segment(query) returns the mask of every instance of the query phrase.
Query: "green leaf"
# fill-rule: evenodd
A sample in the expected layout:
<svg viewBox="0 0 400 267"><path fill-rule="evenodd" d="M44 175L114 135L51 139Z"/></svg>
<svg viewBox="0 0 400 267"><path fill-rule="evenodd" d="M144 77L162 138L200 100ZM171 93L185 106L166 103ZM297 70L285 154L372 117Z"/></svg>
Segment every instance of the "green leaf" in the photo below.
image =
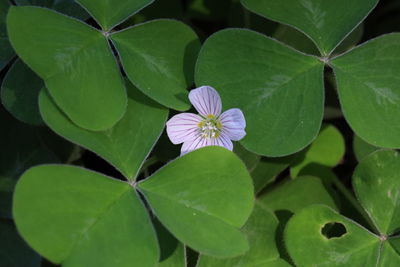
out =
<svg viewBox="0 0 400 267"><path fill-rule="evenodd" d="M228 13L225 11L229 10L232 1L230 0L206 1L208 0L190 0L188 4L187 10L187 14L191 19L204 20L211 20L222 21L227 18Z"/></svg>
<svg viewBox="0 0 400 267"><path fill-rule="evenodd" d="M330 63L336 75L338 87L339 96L343 112L346 119L356 134L367 142L376 146L392 148L400 148L400 80L398 73L400 70L400 53L396 52L400 50L400 34L389 34L367 42L353 49L347 53L334 59Z"/></svg>
<svg viewBox="0 0 400 267"><path fill-rule="evenodd" d="M8 0L2 0L4 1L0 1L0 70L2 70L7 64L15 54L14 51L11 46L8 39L6 25L6 18L10 5Z"/></svg>
<svg viewBox="0 0 400 267"><path fill-rule="evenodd" d="M21 178L17 185L14 197L13 210L17 229L30 246L54 263L61 263L65 266L131 266L135 263L140 263L141 266L155 266L158 261L159 251L155 233L145 208L131 185L81 168L64 165L44 165L27 170Z"/></svg>
<svg viewBox="0 0 400 267"><path fill-rule="evenodd" d="M271 211L256 203L252 214L246 224L241 230L248 236L250 246L250 250L244 255L230 259L222 259L214 258L209 256L201 255L198 262L197 267L244 267L252 266L275 267L277 266L277 261L280 261L280 257L275 242L275 231L278 226L278 221L274 214ZM290 266L288 263L286 266Z"/></svg>
<svg viewBox="0 0 400 267"><path fill-rule="evenodd" d="M353 150L356 158L359 163L364 157L365 157L370 154L379 149L379 147L374 146L366 142L356 135L354 135L353 140Z"/></svg>
<svg viewBox="0 0 400 267"><path fill-rule="evenodd" d="M393 265L385 265L384 257L380 258L381 251L380 246L388 242L381 242L380 238L352 221L342 216L327 206L319 205L313 205L302 210L293 216L290 220L285 230L285 242L290 255L297 266L329 266L352 267L356 266L373 267L380 266L384 267ZM338 233L333 232L332 236L323 234L323 229L331 223L335 223L341 226L342 230ZM392 255L393 262L399 262L400 258L398 255Z"/></svg>
<svg viewBox="0 0 400 267"><path fill-rule="evenodd" d="M260 156L249 151L244 148L240 143L236 143L234 146L233 152L241 159L246 166L249 172L252 172L260 162Z"/></svg>
<svg viewBox="0 0 400 267"><path fill-rule="evenodd" d="M189 109L188 94L187 88L193 84L194 67L200 47L200 43L196 34L189 27L178 21L162 19L164 20L157 20L135 26L112 34L111 38L116 47L121 58L122 63L129 79L144 93L158 102L170 108L183 111Z"/></svg>
<svg viewBox="0 0 400 267"><path fill-rule="evenodd" d="M380 238L358 224L342 216L335 211L326 206L320 205L313 205L302 210L291 218L285 230L285 243L293 260L297 266L330 266L351 267L355 266L374 267L395 267L400 261L400 256L393 250L388 241ZM340 230L335 232L332 227L330 232L325 232L328 226L333 225L340 226Z"/></svg>
<svg viewBox="0 0 400 267"><path fill-rule="evenodd" d="M307 206L315 204L323 204L335 208L336 206L334 201L324 187L320 179L309 176L303 176L293 180L290 180L280 185L259 197L259 202L274 211L288 211L292 213L295 213Z"/></svg>
<svg viewBox="0 0 400 267"><path fill-rule="evenodd" d="M323 102L324 94L322 77L323 73L323 63L316 58L302 54L258 33L248 30L231 29L218 32L209 38L205 43L200 53L196 68L196 86L207 85L213 86L221 95L224 108L240 108L244 113L247 123L246 136L241 142L247 149L258 154L269 156L283 156L299 151L309 144L317 135L320 127L323 114Z"/></svg>
<svg viewBox="0 0 400 267"><path fill-rule="evenodd" d="M98 154L114 166L129 180L135 180L139 170L143 162L147 157L156 142L163 131L168 114L168 110L150 100L135 88L127 81L128 95L129 95L127 110L123 118L112 128L108 130L95 132L80 128L71 122L57 107L45 91L40 94L39 104L43 119L48 126L57 133L65 138L86 148Z"/></svg>
<svg viewBox="0 0 400 267"><path fill-rule="evenodd" d="M242 4L251 11L267 18L297 28L311 38L317 46L323 56L329 55L337 46L368 14L376 5L379 0L354 0L350 2L346 0L336 0L333 5L332 2L324 0L287 0L279 1L257 0L241 0Z"/></svg>
<svg viewBox="0 0 400 267"><path fill-rule="evenodd" d="M258 193L267 185L273 182L278 175L287 168L292 160L292 157L284 157L282 158L262 158L257 165L251 172L251 174L256 193Z"/></svg>
<svg viewBox="0 0 400 267"><path fill-rule="evenodd" d="M40 256L33 251L23 240L19 235L14 226L11 222L0 220L0 257L1 261L0 265L6 267L41 267L41 260Z"/></svg>
<svg viewBox="0 0 400 267"><path fill-rule="evenodd" d="M221 147L206 147L187 154L173 161L157 172L151 177L138 184L138 188L143 192L154 212L161 222L179 241L204 254L220 257L232 257L242 254L248 250L248 244L246 239L237 228L241 227L245 223L251 212L254 200L251 179L243 163L231 152Z"/></svg>
<svg viewBox="0 0 400 267"><path fill-rule="evenodd" d="M308 37L298 30L292 27L285 25L281 24L275 31L273 36L278 40L298 50L307 54L314 55L318 56L319 54L318 48L316 46Z"/></svg>
<svg viewBox="0 0 400 267"><path fill-rule="evenodd" d="M343 157L345 153L345 144L344 139L340 132L337 128L332 125L325 125L316 139L308 148L296 155L295 159L292 163L291 170L290 168L291 177L294 178L298 176L301 170L312 164L317 164L328 167L333 167L337 165Z"/></svg>
<svg viewBox="0 0 400 267"><path fill-rule="evenodd" d="M92 130L104 130L113 126L122 116L126 108L126 93L121 75L106 38L97 30L79 21L47 9L35 7L12 7L9 12L7 23L9 36L12 44L21 59L43 79L52 97L60 108L79 126Z"/></svg>
<svg viewBox="0 0 400 267"><path fill-rule="evenodd" d="M175 239L168 231L158 220L155 219L153 220L159 243L160 249L160 254L159 267L186 267L185 260L185 251L184 245Z"/></svg>
<svg viewBox="0 0 400 267"><path fill-rule="evenodd" d="M33 6L31 5L50 8L60 12L67 15L75 17L79 19L85 20L89 18L90 17L88 13L77 3L73 0L16 0L14 1L18 4L16 5L27 6Z"/></svg>
<svg viewBox="0 0 400 267"><path fill-rule="evenodd" d="M399 153L394 151L381 150L373 153L363 159L354 172L353 181L355 192L361 204L365 209L375 224L381 235L390 235L396 233L400 230L400 160Z"/></svg>
<svg viewBox="0 0 400 267"><path fill-rule="evenodd" d="M99 23L103 30L107 31L113 28L137 12L153 2L155 0L119 0L117 4L115 1L104 0L75 0L80 4L93 16L95 20Z"/></svg>
<svg viewBox="0 0 400 267"><path fill-rule="evenodd" d="M13 116L23 122L35 125L41 125L43 122L39 112L38 101L38 96L39 92L43 87L43 81L27 66L20 60L18 58L11 67L7 73L1 86L1 99L4 106Z"/></svg>

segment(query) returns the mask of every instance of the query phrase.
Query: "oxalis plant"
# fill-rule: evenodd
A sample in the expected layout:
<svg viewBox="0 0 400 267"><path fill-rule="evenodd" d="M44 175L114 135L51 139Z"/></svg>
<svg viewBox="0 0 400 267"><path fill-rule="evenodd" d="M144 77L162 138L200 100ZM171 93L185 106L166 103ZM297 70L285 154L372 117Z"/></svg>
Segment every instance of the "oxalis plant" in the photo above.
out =
<svg viewBox="0 0 400 267"><path fill-rule="evenodd" d="M397 1L359 0L220 0L216 1L200 0L1 0L0 7L1 130L0 136L0 267L66 266L71 267L266 267L297 266L400 267L400 155L396 150L400 145L400 34L391 32L398 30L400 6Z"/></svg>

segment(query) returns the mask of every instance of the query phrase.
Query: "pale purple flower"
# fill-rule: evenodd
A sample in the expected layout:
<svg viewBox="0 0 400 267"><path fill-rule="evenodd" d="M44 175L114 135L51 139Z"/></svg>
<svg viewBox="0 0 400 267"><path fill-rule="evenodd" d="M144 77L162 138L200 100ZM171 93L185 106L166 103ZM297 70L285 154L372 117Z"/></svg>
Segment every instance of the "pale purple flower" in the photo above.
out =
<svg viewBox="0 0 400 267"><path fill-rule="evenodd" d="M209 86L203 86L198 88L191 90L188 98L199 114L187 113L183 113L173 116L167 123L167 133L170 139L173 144L179 144L183 143L181 150L181 154L185 154L196 149L207 146L220 146L230 150L234 148L231 140L238 141L243 138L246 134L245 130L246 124L244 116L241 110L237 108L229 109L221 114L222 105L220 97L217 91L213 88Z"/></svg>

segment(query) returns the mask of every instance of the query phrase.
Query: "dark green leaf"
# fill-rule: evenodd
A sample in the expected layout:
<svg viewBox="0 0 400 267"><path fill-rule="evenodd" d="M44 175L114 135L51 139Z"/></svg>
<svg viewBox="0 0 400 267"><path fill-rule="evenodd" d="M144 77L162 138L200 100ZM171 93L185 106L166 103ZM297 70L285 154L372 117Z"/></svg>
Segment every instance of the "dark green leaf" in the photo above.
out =
<svg viewBox="0 0 400 267"><path fill-rule="evenodd" d="M144 267L154 267L158 261L159 251L155 233L150 220L143 204L130 184L109 178L97 173L80 168L64 165L44 165L30 169L22 176L17 185L14 197L13 211L16 224L20 233L30 246L54 263L63 263L63 266L119 266L123 267L138 263Z"/></svg>
<svg viewBox="0 0 400 267"><path fill-rule="evenodd" d="M315 57L304 55L260 34L248 30L231 29L218 32L208 39L201 50L196 69L196 86L207 85L213 86L221 95L224 108L240 108L244 113L247 123L246 136L241 142L249 151L268 156L283 156L299 151L310 143L316 136L319 130L323 114L323 100L324 96L322 76L324 64Z"/></svg>
<svg viewBox="0 0 400 267"><path fill-rule="evenodd" d="M336 75L339 95L344 115L346 119L356 134L369 143L376 146L392 148L400 148L400 78L398 74L400 70L400 34L389 34L370 41L353 49L347 53L334 59L331 64Z"/></svg>
<svg viewBox="0 0 400 267"><path fill-rule="evenodd" d="M129 79L144 93L158 102L170 108L176 109L181 111L189 109L188 94L187 88L193 84L194 67L198 52L200 48L200 43L196 34L187 26L180 22L172 20L156 20L150 22L138 25L112 34L111 38L117 49L123 65Z"/></svg>
<svg viewBox="0 0 400 267"><path fill-rule="evenodd" d="M79 126L92 130L104 130L113 126L122 116L126 108L126 94L122 78L106 38L102 33L79 21L47 9L35 7L11 7L7 21L8 31L11 42L21 59L43 79L51 95L59 107Z"/></svg>
<svg viewBox="0 0 400 267"><path fill-rule="evenodd" d="M95 132L80 128L71 122L57 107L44 90L40 96L40 108L43 118L47 125L57 133L67 139L91 150L108 161L118 169L124 176L130 180L135 180L139 170L143 162L147 157L160 135L164 128L168 114L168 110L150 100L135 88L127 81L128 95L129 95L127 110L123 118L112 128L108 130Z"/></svg>
<svg viewBox="0 0 400 267"><path fill-rule="evenodd" d="M320 0L285 0L279 1L257 0L241 0L242 4L248 9L253 12L284 24L290 25L300 30L310 37L317 45L323 56L329 55L340 42L362 21L375 6L379 0L354 0L350 1L344 0L336 0L333 5L332 1Z"/></svg>
<svg viewBox="0 0 400 267"><path fill-rule="evenodd" d="M159 219L172 234L183 243L204 254L220 257L230 257L242 254L248 250L248 244L246 239L237 228L241 227L245 223L251 212L254 199L251 179L243 163L231 152L221 147L206 147L187 154L173 161L157 172L151 177L138 184L139 189L143 192L154 212Z"/></svg>
<svg viewBox="0 0 400 267"><path fill-rule="evenodd" d="M12 115L23 122L36 125L42 124L43 122L39 112L38 103L38 96L40 91L44 85L43 81L27 66L22 61L18 59L11 67L5 77L1 87L1 99L4 106Z"/></svg>
<svg viewBox="0 0 400 267"><path fill-rule="evenodd" d="M8 0L4 0L0 1L0 70L2 70L15 54L9 42L7 34L6 23L6 18L8 10L10 6Z"/></svg>

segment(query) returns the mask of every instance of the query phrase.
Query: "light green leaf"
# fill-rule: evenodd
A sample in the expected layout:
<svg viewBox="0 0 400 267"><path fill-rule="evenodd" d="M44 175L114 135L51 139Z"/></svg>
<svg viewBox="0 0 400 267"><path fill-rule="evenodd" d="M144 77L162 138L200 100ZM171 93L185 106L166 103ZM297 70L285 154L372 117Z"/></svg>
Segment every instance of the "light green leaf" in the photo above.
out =
<svg viewBox="0 0 400 267"><path fill-rule="evenodd" d="M15 117L23 122L35 125L43 124L39 111L38 102L38 96L39 92L43 87L43 81L27 66L19 59L13 63L6 75L1 86L1 101L5 108Z"/></svg>
<svg viewBox="0 0 400 267"><path fill-rule="evenodd" d="M354 135L353 140L353 148L354 154L358 162L359 161L360 162L363 158L375 151L379 149L379 147L374 146L366 142L356 135Z"/></svg>
<svg viewBox="0 0 400 267"><path fill-rule="evenodd" d="M41 260L40 256L33 251L23 240L19 235L14 226L10 221L6 221L0 220L0 257L1 261L0 265L6 267L41 267Z"/></svg>
<svg viewBox="0 0 400 267"><path fill-rule="evenodd" d="M224 108L240 108L244 113L247 123L246 136L241 142L247 149L258 154L269 156L283 156L299 151L309 144L316 136L319 130L323 114L323 102L324 94L322 77L323 73L323 63L316 58L302 54L258 33L248 30L231 29L218 32L209 38L205 43L200 53L196 68L196 86L207 85L213 86L221 95Z"/></svg>
<svg viewBox="0 0 400 267"><path fill-rule="evenodd" d="M324 57L329 55L335 48L368 14L376 5L379 0L355 0L351 1L343 0L337 0L333 3L325 0L285 0L279 1L257 0L241 0L242 4L248 9L253 12L272 20L295 27L310 37L318 47Z"/></svg>
<svg viewBox="0 0 400 267"><path fill-rule="evenodd" d="M302 169L306 168L311 164L318 164L323 166L332 167L336 166L345 154L345 144L344 139L340 132L337 128L332 125L325 125L318 136L312 144L308 148L301 152L297 154L293 162L290 171L292 179L293 178L297 177Z"/></svg>
<svg viewBox="0 0 400 267"><path fill-rule="evenodd" d="M356 266L371 267L380 267L395 266L400 260L400 256L395 253L388 243L356 223L342 216L327 206L319 205L314 205L303 209L291 218L285 230L285 242L290 255L297 266L329 266L352 267ZM336 229L331 226L336 225Z"/></svg>
<svg viewBox="0 0 400 267"><path fill-rule="evenodd" d="M158 102L170 108L183 111L189 109L188 94L187 88L193 84L194 67L200 47L200 43L196 34L189 27L178 21L162 19L164 20L157 20L135 26L112 34L111 38L116 47L121 58L122 63L129 79L144 93Z"/></svg>
<svg viewBox="0 0 400 267"><path fill-rule="evenodd" d="M391 148L400 148L400 78L398 74L400 69L400 34L389 34L367 42L353 49L347 53L334 59L330 63L336 75L338 87L339 96L343 112L346 119L356 134L369 143L376 146Z"/></svg>
<svg viewBox="0 0 400 267"><path fill-rule="evenodd" d="M248 236L250 246L250 250L244 255L230 259L222 259L214 258L209 256L201 255L198 262L197 267L246 267L250 266L277 267L276 263L280 258L278 251L275 244L275 231L278 226L278 220L271 211L256 203L252 214L246 224L241 230Z"/></svg>
<svg viewBox="0 0 400 267"><path fill-rule="evenodd" d="M81 168L64 165L43 165L28 170L21 178L16 187L13 206L13 212L17 228L20 233L30 246L54 263L61 263L66 267L79 266L131 266L136 263L146 267L155 266L158 261L159 251L155 233L145 208L131 185Z"/></svg>
<svg viewBox="0 0 400 267"><path fill-rule="evenodd" d="M47 88L58 106L70 117L72 121L81 127L92 130L104 130L113 126L124 114L126 107L126 93L121 75L106 38L97 30L79 21L47 9L35 7L12 7L9 12L7 22L9 37L14 48L23 61L37 73L45 82Z"/></svg>
<svg viewBox="0 0 400 267"><path fill-rule="evenodd" d="M110 30L140 10L155 1L153 0L118 0L118 2L111 1L107 0L75 0L80 4L89 12L100 25L102 29L106 31Z"/></svg>
<svg viewBox="0 0 400 267"><path fill-rule="evenodd" d="M46 124L57 133L67 139L95 152L113 165L129 180L135 180L139 170L143 162L151 151L154 145L163 131L168 114L168 110L150 100L135 88L128 81L127 85L129 98L127 110L123 118L112 128L108 130L95 132L83 129L72 123L57 107L44 90L40 95L40 99L39 103L42 116Z"/></svg>
<svg viewBox="0 0 400 267"><path fill-rule="evenodd" d="M15 54L9 42L7 34L6 23L6 18L10 5L8 0L2 0L4 1L0 1L0 70L2 70Z"/></svg>
<svg viewBox="0 0 400 267"><path fill-rule="evenodd" d="M138 184L138 188L143 192L154 212L161 222L179 241L204 254L220 257L232 257L242 254L248 250L248 244L246 239L237 228L241 227L245 223L251 212L254 199L251 179L243 163L231 152L221 147L206 147L187 154L173 161L158 171L151 177Z"/></svg>
<svg viewBox="0 0 400 267"><path fill-rule="evenodd" d="M381 150L373 153L363 159L354 172L353 181L355 192L361 204L365 209L375 224L381 235L390 235L399 232L400 228L400 160L399 153L394 151Z"/></svg>

